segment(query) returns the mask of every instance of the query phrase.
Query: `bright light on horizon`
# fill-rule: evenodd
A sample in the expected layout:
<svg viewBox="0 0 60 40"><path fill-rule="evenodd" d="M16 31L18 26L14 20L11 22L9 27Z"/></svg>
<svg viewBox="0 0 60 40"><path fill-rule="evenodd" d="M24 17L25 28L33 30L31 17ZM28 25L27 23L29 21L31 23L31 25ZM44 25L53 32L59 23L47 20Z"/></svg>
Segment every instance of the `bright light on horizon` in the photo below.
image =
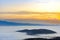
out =
<svg viewBox="0 0 60 40"><path fill-rule="evenodd" d="M0 19L16 19L25 20L26 18L26 20L30 19L31 20L60 20L60 14L0 14Z"/></svg>

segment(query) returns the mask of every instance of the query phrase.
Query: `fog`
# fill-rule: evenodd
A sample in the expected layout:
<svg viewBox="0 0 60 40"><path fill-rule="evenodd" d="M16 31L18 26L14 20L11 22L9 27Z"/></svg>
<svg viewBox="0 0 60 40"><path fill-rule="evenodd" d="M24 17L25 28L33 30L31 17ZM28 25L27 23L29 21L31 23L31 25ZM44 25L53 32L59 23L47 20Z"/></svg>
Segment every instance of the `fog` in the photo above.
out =
<svg viewBox="0 0 60 40"><path fill-rule="evenodd" d="M60 36L60 30L59 32L60 28L59 26L0 26L0 40L22 40L28 38L50 38ZM27 35L26 33L16 32L16 31L20 30L24 30L25 29L29 29L27 30L36 29L47 29L57 32L56 34L42 34L40 35L41 34L36 35L32 36L34 35Z"/></svg>

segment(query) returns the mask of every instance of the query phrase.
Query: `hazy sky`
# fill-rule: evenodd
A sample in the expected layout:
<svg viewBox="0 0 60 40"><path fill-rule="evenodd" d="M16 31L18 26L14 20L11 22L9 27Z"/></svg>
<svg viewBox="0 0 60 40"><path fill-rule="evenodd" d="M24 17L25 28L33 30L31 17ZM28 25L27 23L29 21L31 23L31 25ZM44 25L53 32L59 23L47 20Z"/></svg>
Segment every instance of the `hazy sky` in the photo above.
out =
<svg viewBox="0 0 60 40"><path fill-rule="evenodd" d="M0 20L10 19L19 20L23 20L24 23L24 20L53 20L53 21L49 21L53 23L54 20L54 24L56 22L57 23L59 23L59 21L57 22L57 20L60 20L60 14L57 13L58 12L60 12L60 0L0 0L0 15ZM37 14L38 13L34 14L16 14L21 11L26 11L39 12L43 12L43 14ZM18 12L15 14L13 13L9 14L11 13L5 14L5 12ZM49 12L55 12L58 14L56 14L50 13L50 15ZM2 12L4 12L4 14L1 13ZM48 12L48 13L44 14L46 12Z"/></svg>
<svg viewBox="0 0 60 40"><path fill-rule="evenodd" d="M0 0L0 12L10 12L23 11L28 11L41 12L60 12L60 0Z"/></svg>

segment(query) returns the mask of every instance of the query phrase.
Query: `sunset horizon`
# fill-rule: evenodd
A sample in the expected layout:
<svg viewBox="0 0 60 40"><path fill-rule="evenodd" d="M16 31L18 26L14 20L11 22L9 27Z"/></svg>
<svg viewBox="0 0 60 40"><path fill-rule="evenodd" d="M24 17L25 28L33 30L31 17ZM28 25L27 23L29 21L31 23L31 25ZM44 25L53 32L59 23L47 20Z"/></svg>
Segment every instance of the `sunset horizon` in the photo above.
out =
<svg viewBox="0 0 60 40"><path fill-rule="evenodd" d="M0 19L21 19L25 20L25 19L38 20L60 20L60 4L59 6L60 1L58 0L0 0L1 5L0 8Z"/></svg>
<svg viewBox="0 0 60 40"><path fill-rule="evenodd" d="M60 1L58 0L0 0L1 5L0 8L0 20L8 20L12 19L15 20L13 19L18 20L38 20L36 21L43 20L48 21L49 19L50 22L54 22L54 24L56 20L57 24L60 20L60 4L59 6Z"/></svg>

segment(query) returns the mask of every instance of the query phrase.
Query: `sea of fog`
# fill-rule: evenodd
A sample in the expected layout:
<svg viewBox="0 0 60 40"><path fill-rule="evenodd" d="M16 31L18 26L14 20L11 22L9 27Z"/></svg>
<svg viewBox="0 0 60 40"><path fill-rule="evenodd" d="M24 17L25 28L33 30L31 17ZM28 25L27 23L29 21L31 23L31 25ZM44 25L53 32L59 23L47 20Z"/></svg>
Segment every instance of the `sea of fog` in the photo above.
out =
<svg viewBox="0 0 60 40"><path fill-rule="evenodd" d="M0 40L22 40L28 38L50 38L58 36L60 36L60 26L0 26ZM25 29L30 29L28 30L35 29L47 29L52 30L58 33L54 34L44 34L32 35L27 35L26 33L22 32L15 32L19 30L24 30Z"/></svg>

